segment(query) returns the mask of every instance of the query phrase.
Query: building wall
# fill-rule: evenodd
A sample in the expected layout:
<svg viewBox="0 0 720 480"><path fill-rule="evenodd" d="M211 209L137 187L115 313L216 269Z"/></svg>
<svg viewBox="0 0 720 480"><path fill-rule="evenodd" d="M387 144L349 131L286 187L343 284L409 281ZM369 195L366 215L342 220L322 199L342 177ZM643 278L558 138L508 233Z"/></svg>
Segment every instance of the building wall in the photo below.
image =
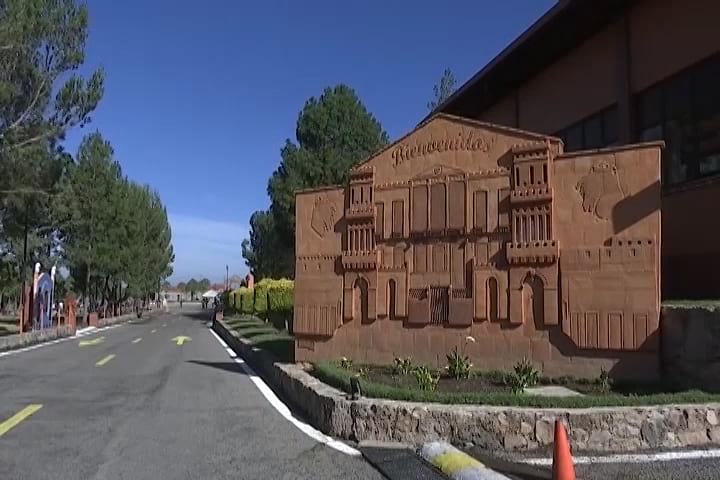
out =
<svg viewBox="0 0 720 480"><path fill-rule="evenodd" d="M611 106L618 106L613 126L617 131L617 142L624 143L637 140L635 101L640 93L672 75L720 52L720 31L716 25L720 14L720 3L715 0L646 0L633 7L627 15L586 41L525 83L516 91L501 99L477 117L483 120L549 134L555 134ZM676 192L678 186L664 180L662 257L664 275L662 289L664 298L720 298L720 227L716 223L691 221L686 212L720 202L720 185L705 181L681 186L682 192ZM664 161L669 162L670 153L666 152Z"/></svg>
<svg viewBox="0 0 720 480"><path fill-rule="evenodd" d="M629 16L630 25L630 41L631 75L633 91L637 92L717 52L720 48L720 33L717 20L720 16L720 3L715 0L687 0L680 2L673 0L645 0L632 9Z"/></svg>
<svg viewBox="0 0 720 480"><path fill-rule="evenodd" d="M659 301L658 242L660 231L659 143L563 155L557 139L439 114L384 151L350 171L348 187L301 192L297 198L295 313L296 361L310 361L348 357L360 362L390 363L394 356L410 356L423 363L443 365L445 355L469 334L477 341L467 350L476 364L488 368L506 368L527 356L548 375L570 374L596 376L603 367L619 378L657 376ZM391 204L403 200L404 206L394 222Z"/></svg>
<svg viewBox="0 0 720 480"><path fill-rule="evenodd" d="M599 33L559 60L549 68L543 71L522 86L517 93L519 117L519 128L548 134L552 134L577 121L616 102L616 81L618 69L616 51L617 34L615 27Z"/></svg>

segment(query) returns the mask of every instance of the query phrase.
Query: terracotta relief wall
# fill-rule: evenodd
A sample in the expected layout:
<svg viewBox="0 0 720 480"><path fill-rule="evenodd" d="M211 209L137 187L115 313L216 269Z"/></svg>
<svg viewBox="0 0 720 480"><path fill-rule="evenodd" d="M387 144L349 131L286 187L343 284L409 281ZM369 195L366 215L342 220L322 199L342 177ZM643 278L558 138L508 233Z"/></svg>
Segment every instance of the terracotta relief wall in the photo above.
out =
<svg viewBox="0 0 720 480"><path fill-rule="evenodd" d="M477 339L470 352L476 364L494 368L505 368L527 356L548 374L596 374L604 367L619 377L656 375L659 305L660 145L643 145L563 156L561 142L553 138L439 114L383 151L352 169L346 187L297 193L296 283L295 308L296 359L300 361L347 356L366 363L390 362L398 354L431 364L442 363L446 353L469 334Z"/></svg>

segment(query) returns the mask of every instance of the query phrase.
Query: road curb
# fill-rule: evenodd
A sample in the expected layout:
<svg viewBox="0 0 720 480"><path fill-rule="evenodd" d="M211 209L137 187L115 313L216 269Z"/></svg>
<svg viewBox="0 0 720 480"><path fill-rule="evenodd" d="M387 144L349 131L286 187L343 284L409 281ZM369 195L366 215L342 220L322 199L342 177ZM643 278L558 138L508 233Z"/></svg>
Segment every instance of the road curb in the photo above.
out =
<svg viewBox="0 0 720 480"><path fill-rule="evenodd" d="M510 480L510 478L485 466L484 464L446 442L440 441L425 443L420 452L421 457L440 470L446 475L454 480Z"/></svg>

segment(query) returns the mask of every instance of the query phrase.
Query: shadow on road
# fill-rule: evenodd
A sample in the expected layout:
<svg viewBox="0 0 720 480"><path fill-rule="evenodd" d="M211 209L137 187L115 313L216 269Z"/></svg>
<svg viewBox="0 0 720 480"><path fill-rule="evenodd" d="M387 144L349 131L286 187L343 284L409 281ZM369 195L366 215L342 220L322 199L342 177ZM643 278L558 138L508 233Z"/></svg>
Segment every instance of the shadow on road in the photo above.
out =
<svg viewBox="0 0 720 480"><path fill-rule="evenodd" d="M213 310L202 310L190 311L176 310L176 313L185 317L195 320L199 320L205 322L211 321L213 318Z"/></svg>
<svg viewBox="0 0 720 480"><path fill-rule="evenodd" d="M212 362L193 360L188 360L187 363L192 363L198 365L209 367L241 374L246 375L245 371L238 364L234 362Z"/></svg>

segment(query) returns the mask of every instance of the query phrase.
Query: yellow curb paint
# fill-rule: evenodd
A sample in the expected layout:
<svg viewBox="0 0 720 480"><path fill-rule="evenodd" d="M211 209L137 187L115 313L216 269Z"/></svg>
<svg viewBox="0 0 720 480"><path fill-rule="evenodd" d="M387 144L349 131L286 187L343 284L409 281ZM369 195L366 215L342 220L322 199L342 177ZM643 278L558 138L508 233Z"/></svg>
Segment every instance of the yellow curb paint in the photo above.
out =
<svg viewBox="0 0 720 480"><path fill-rule="evenodd" d="M470 467L475 467L484 468L485 465L464 453L455 451L450 451L439 455L433 459L432 464L449 476L452 476L461 470Z"/></svg>
<svg viewBox="0 0 720 480"><path fill-rule="evenodd" d="M92 340L83 340L78 343L78 347L91 346L96 345L104 342L105 337L99 337Z"/></svg>
<svg viewBox="0 0 720 480"><path fill-rule="evenodd" d="M11 417L0 424L0 437L2 436L20 423L43 407L41 404L31 404L21 410Z"/></svg>
<svg viewBox="0 0 720 480"><path fill-rule="evenodd" d="M100 360L96 363L96 366L102 366L106 364L114 358L115 356L114 354L110 354Z"/></svg>
<svg viewBox="0 0 720 480"><path fill-rule="evenodd" d="M132 343L135 344L141 341L143 339L141 338L137 338L133 340Z"/></svg>

